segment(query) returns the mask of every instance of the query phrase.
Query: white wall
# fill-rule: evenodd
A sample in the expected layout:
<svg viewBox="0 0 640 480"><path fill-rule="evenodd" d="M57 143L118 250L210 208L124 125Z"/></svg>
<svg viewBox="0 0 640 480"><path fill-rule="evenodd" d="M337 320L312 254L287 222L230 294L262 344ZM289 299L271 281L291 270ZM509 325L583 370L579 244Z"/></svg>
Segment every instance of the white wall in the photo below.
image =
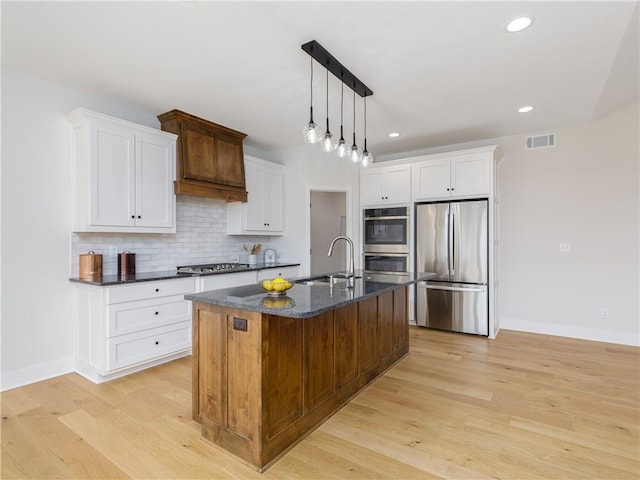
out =
<svg viewBox="0 0 640 480"><path fill-rule="evenodd" d="M347 192L347 235L353 240L356 247L356 269L360 264L359 200L359 174L360 168L346 159L340 159L335 155L322 152L317 145L302 144L299 147L274 151L274 157L285 166L285 235L273 241L281 255L281 260L296 261L301 263L300 276L310 273L309 247L308 234L310 228L309 215L310 190L343 190Z"/></svg>
<svg viewBox="0 0 640 480"><path fill-rule="evenodd" d="M269 237L231 237L226 235L226 207L224 201L185 196L177 197L177 234L171 235L71 234L71 161L70 128L65 115L79 106L159 129L156 112L147 112L111 99L75 91L3 68L2 75L2 236L1 361L1 389L5 389L72 371L74 367L74 330L72 316L72 290L68 279L78 274L78 255L91 249L104 255L104 275L116 274L116 256L108 257L109 246L115 246L118 251L130 250L136 253L137 271L173 270L177 264L228 261L237 254L243 262L242 243L260 243L269 247Z"/></svg>
<svg viewBox="0 0 640 480"><path fill-rule="evenodd" d="M526 151L524 134L384 156L383 161L498 144L503 156L498 165L498 195L500 203L499 236L499 281L498 320L501 328L640 346L640 199L639 104L633 103L589 124L528 134L556 132L557 147ZM572 253L561 254L558 247L561 242L571 243ZM602 308L609 308L609 319L600 318Z"/></svg>
<svg viewBox="0 0 640 480"><path fill-rule="evenodd" d="M154 116L118 102L77 92L27 76L3 68L2 73L2 317L1 361L2 389L73 370L73 331L71 305L72 292L68 280L70 273L71 191L70 130L65 115L79 105L150 126L158 125Z"/></svg>
<svg viewBox="0 0 640 480"><path fill-rule="evenodd" d="M499 165L500 209L500 328L512 329L635 345L640 345L639 296L639 217L640 213L639 182L639 137L638 104L633 104L589 125L556 129L557 147L524 151L522 135L497 140L505 155ZM572 253L559 253L559 242L571 243ZM601 319L601 308L609 308L609 319Z"/></svg>

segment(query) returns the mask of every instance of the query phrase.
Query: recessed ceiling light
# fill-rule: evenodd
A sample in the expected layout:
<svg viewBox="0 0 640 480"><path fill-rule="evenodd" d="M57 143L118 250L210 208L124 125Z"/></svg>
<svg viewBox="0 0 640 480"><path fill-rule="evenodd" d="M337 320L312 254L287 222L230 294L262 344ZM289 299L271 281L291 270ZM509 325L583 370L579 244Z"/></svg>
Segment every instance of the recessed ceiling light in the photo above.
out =
<svg viewBox="0 0 640 480"><path fill-rule="evenodd" d="M507 31L512 32L517 32L521 31L525 29L531 25L533 21L530 17L521 17L511 21L506 27Z"/></svg>
<svg viewBox="0 0 640 480"><path fill-rule="evenodd" d="M522 106L524 107L520 107L518 110L519 113L526 113L531 111L535 108L532 106Z"/></svg>
<svg viewBox="0 0 640 480"><path fill-rule="evenodd" d="M394 138L401 136L399 132L392 132L388 134L389 137Z"/></svg>

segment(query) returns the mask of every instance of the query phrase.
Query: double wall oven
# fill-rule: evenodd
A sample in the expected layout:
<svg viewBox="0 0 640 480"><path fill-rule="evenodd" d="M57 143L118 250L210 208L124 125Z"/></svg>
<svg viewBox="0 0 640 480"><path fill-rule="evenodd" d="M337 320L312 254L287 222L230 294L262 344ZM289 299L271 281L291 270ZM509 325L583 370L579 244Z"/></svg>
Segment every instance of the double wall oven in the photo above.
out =
<svg viewBox="0 0 640 480"><path fill-rule="evenodd" d="M392 208L379 208L365 209L363 213L364 265L365 272L374 273L403 274L409 271L409 241L410 235L409 230L410 220L408 207L396 207Z"/></svg>

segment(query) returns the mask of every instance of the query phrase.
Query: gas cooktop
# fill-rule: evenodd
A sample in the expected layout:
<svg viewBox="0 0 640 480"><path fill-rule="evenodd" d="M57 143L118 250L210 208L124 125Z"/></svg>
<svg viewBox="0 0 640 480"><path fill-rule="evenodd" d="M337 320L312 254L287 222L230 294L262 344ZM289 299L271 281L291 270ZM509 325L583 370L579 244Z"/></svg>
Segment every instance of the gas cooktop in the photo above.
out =
<svg viewBox="0 0 640 480"><path fill-rule="evenodd" d="M177 272L180 273L199 274L208 273L223 272L241 270L245 270L249 268L249 264L233 263L217 263L213 264L203 264L195 265L177 266Z"/></svg>

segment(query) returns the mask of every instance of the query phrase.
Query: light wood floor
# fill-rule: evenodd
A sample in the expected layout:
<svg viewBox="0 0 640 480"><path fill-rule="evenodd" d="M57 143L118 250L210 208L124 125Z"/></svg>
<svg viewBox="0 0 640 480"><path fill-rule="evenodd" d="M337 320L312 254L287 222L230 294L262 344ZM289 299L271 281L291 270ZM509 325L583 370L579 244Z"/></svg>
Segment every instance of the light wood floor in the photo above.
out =
<svg viewBox="0 0 640 480"><path fill-rule="evenodd" d="M506 479L590 479L639 478L640 348L507 331L502 331L496 340L411 328L411 354L290 451L262 475L200 439L199 425L191 420L191 398L190 357L96 386L74 373L2 393L1 400L2 424L2 478L84 478L276 479L373 478L406 479L454 478L463 479L501 478Z"/></svg>

